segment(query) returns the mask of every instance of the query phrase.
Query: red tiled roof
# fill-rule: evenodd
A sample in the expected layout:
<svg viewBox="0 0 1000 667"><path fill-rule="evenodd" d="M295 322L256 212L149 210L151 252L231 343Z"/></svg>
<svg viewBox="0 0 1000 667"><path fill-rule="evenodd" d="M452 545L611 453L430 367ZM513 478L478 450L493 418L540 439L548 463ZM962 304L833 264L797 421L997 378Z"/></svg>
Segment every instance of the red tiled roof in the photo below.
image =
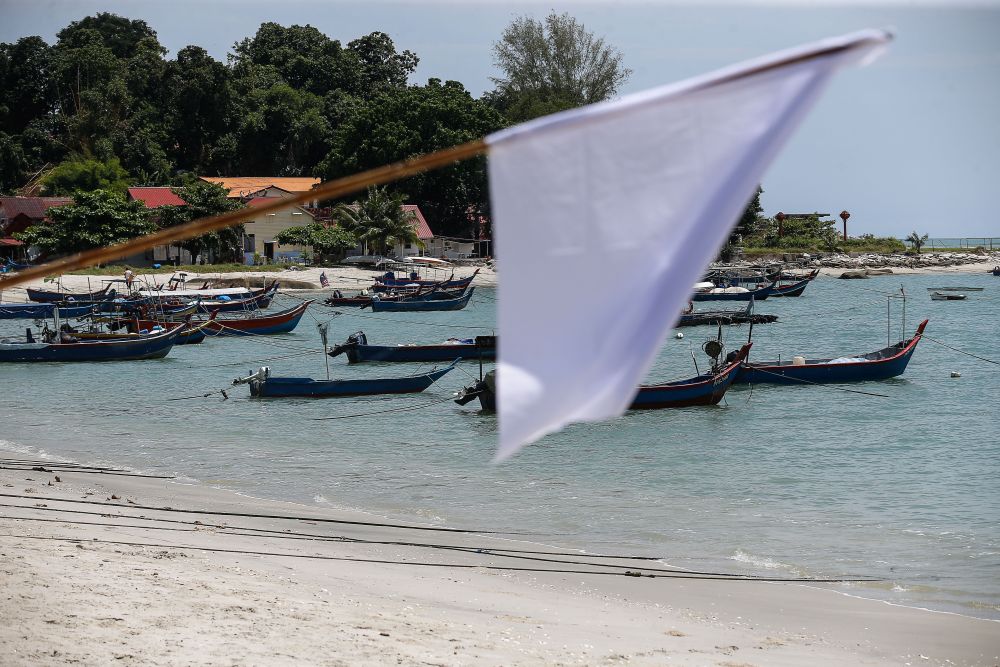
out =
<svg viewBox="0 0 1000 667"><path fill-rule="evenodd" d="M419 239L424 240L431 239L434 235L418 206L414 204L404 204L402 207L404 211L412 212L417 222L417 235Z"/></svg>
<svg viewBox="0 0 1000 667"><path fill-rule="evenodd" d="M170 187L130 187L128 190L129 199L141 201L145 204L147 208L156 208L168 205L184 205L186 202L172 191Z"/></svg>
<svg viewBox="0 0 1000 667"><path fill-rule="evenodd" d="M24 244L20 241L12 238L0 238L0 246L20 246Z"/></svg>
<svg viewBox="0 0 1000 667"><path fill-rule="evenodd" d="M41 220L45 218L47 210L52 207L65 205L74 203L71 197L0 197L0 218L13 219L19 215L23 215L34 220Z"/></svg>

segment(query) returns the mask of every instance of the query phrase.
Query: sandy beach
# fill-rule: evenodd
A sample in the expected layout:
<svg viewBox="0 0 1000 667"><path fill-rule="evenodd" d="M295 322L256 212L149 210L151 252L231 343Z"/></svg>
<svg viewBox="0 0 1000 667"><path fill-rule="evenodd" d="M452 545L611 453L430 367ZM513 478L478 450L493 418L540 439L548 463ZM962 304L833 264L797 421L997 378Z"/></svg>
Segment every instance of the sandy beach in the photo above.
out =
<svg viewBox="0 0 1000 667"><path fill-rule="evenodd" d="M996 665L1000 659L1000 627L996 622L894 606L805 585L674 577L681 573L652 561L600 559L543 546L545 537L432 531L420 526L388 526L377 516L252 499L225 491L150 478L73 472L53 462L14 464L26 456L9 452L0 472L0 581L2 585L0 651L9 665L355 665L359 664L508 665L515 664L848 665ZM625 576L625 571L660 577Z"/></svg>

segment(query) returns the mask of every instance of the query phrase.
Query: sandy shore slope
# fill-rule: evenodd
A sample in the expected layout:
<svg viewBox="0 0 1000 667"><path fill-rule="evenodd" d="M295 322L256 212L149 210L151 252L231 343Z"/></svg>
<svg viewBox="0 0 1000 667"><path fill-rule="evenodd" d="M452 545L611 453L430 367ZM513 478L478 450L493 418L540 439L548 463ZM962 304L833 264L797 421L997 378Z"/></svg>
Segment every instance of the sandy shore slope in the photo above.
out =
<svg viewBox="0 0 1000 667"><path fill-rule="evenodd" d="M0 467L0 634L0 663L12 665L436 665L623 664L654 665L996 665L1000 651L1000 623L891 606L802 585L620 576L622 570L649 572L664 567L652 562L612 561L617 570L593 564L601 561L576 554L536 557L563 561L534 560L499 549L558 550L498 537L395 527L333 523L316 519L379 522L374 516L251 499L223 491L146 478L11 468L9 460ZM164 511L168 508L311 517L315 520L287 520Z"/></svg>

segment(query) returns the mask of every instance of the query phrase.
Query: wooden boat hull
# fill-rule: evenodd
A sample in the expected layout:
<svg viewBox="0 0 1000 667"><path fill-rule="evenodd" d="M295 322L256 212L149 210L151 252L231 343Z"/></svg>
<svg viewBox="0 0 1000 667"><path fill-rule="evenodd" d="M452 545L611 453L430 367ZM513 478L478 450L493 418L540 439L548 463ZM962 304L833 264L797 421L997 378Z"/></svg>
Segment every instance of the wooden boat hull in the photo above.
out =
<svg viewBox="0 0 1000 667"><path fill-rule="evenodd" d="M407 286L416 285L422 287L432 287L436 286L442 289L451 290L465 290L472 282L475 277L478 273L480 269L476 269L473 275L467 278L442 281L436 281L424 279L408 280L400 278L395 278L389 279L384 277L376 280L371 290L378 292L407 287Z"/></svg>
<svg viewBox="0 0 1000 667"><path fill-rule="evenodd" d="M739 373L752 344L745 344L732 360L716 373L704 374L690 379L658 385L649 385L641 386L631 404L629 409L659 409L711 405L719 403Z"/></svg>
<svg viewBox="0 0 1000 667"><path fill-rule="evenodd" d="M418 312L441 311L451 311L464 309L468 304L474 292L475 287L469 287L465 294L459 298L426 300L417 301L413 300L390 302L379 300L374 300L371 305L373 312Z"/></svg>
<svg viewBox="0 0 1000 667"><path fill-rule="evenodd" d="M145 336L135 340L103 340L62 343L0 343L0 362L89 362L155 359L167 356L176 342L180 329L155 335Z"/></svg>
<svg viewBox="0 0 1000 667"><path fill-rule="evenodd" d="M0 304L0 319L52 319L57 303L27 303L25 304ZM82 317L92 312L93 306L88 304L76 306L58 306L61 318L75 318Z"/></svg>
<svg viewBox="0 0 1000 667"><path fill-rule="evenodd" d="M416 376L397 378L342 380L317 380L309 378L292 378L270 377L263 380L253 380L249 381L251 397L298 397L323 398L412 393L422 392L454 368L454 363L443 369Z"/></svg>
<svg viewBox="0 0 1000 667"><path fill-rule="evenodd" d="M757 384L762 383L785 384L813 384L844 383L881 380L899 376L904 372L922 335L928 321L924 320L919 326L914 337L878 351L854 357L865 361L830 363L833 359L808 360L802 365L774 361L745 363L735 380L735 384Z"/></svg>
<svg viewBox="0 0 1000 667"><path fill-rule="evenodd" d="M752 299L758 301L768 298L772 293L773 284L762 288L745 292L695 292L691 297L691 301L748 301Z"/></svg>
<svg viewBox="0 0 1000 667"><path fill-rule="evenodd" d="M771 288L771 297L796 297L801 296L811 281L810 279L803 279L789 285L782 286L776 285Z"/></svg>
<svg viewBox="0 0 1000 667"><path fill-rule="evenodd" d="M107 297L111 286L109 284L100 290L84 293L64 292L45 290L34 288L26 288L28 300L39 303L56 303L65 301L72 298L77 301L100 301Z"/></svg>
<svg viewBox="0 0 1000 667"><path fill-rule="evenodd" d="M308 300L290 309L267 316L236 319L220 319L189 322L194 327L203 327L205 332L209 336L228 336L271 335L289 333L297 327L304 313L313 301ZM130 330L149 329L163 323L151 320L133 320L128 323Z"/></svg>
<svg viewBox="0 0 1000 667"><path fill-rule="evenodd" d="M492 361L496 359L496 336L481 336L468 343L445 343L430 345L401 345L391 346L369 345L363 330L351 335L345 343L333 347L329 353L332 358L344 353L351 364L370 362L445 362L458 359Z"/></svg>

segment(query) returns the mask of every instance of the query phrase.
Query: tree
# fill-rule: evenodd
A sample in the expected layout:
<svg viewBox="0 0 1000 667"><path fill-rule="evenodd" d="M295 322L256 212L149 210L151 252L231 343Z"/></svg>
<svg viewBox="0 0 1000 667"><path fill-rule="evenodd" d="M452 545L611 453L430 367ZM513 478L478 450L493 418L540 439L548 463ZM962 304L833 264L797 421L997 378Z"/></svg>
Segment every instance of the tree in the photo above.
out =
<svg viewBox="0 0 1000 667"><path fill-rule="evenodd" d="M47 215L52 222L33 225L23 232L15 234L15 238L30 246L38 246L45 253L63 254L118 244L155 231L155 224L151 222L148 210L141 201L129 201L120 193L107 190L97 190L90 192L79 192L75 195L73 204L50 208Z"/></svg>
<svg viewBox="0 0 1000 667"><path fill-rule="evenodd" d="M45 193L49 195L72 195L78 191L87 191L104 190L123 194L129 186L128 174L115 157L105 161L77 156L63 162L47 173L41 182Z"/></svg>
<svg viewBox="0 0 1000 667"><path fill-rule="evenodd" d="M920 254L921 249L925 244L928 239L928 233L921 236L914 230L905 240L911 243L917 254Z"/></svg>
<svg viewBox="0 0 1000 667"><path fill-rule="evenodd" d="M313 173L325 180L348 175L479 138L504 126L504 120L498 112L482 101L474 99L459 82L430 79L426 85L387 90L370 100L344 101L345 114L332 134L331 150ZM477 220L490 212L485 158L476 158L407 179L405 187L411 201L417 202L428 217L434 220L434 230L445 235L468 237L477 232Z"/></svg>
<svg viewBox="0 0 1000 667"><path fill-rule="evenodd" d="M163 124L167 133L176 140L168 153L178 168L199 173L212 172L212 166L226 168L212 159L230 128L235 109L233 96L230 70L222 63L215 60L202 47L188 46L178 52L175 60L167 63L163 86L164 108Z"/></svg>
<svg viewBox="0 0 1000 667"><path fill-rule="evenodd" d="M318 222L314 222L308 225L288 228L275 235L275 240L282 245L296 245L312 247L319 259L340 257L357 245L358 241L356 237L341 225L327 225Z"/></svg>
<svg viewBox="0 0 1000 667"><path fill-rule="evenodd" d="M517 18L509 24L493 47L494 63L505 76L492 79L497 87L489 99L512 120L521 121L556 111L602 101L613 97L632 73L622 65L622 53L585 29L584 25L566 13L560 15L552 12L542 22L527 16Z"/></svg>
<svg viewBox="0 0 1000 667"><path fill-rule="evenodd" d="M187 223L195 219L213 216L240 209L245 206L242 202L229 199L227 190L220 185L199 180L192 180L187 186L180 188L172 188L173 192L185 201L184 205L158 207L157 212L160 229ZM214 231L178 243L194 257L202 256L212 253L217 260L226 261L235 261L241 258L244 226L241 224Z"/></svg>
<svg viewBox="0 0 1000 667"><path fill-rule="evenodd" d="M0 100L0 132L21 133L33 119L48 113L55 107L56 99L55 90L51 77L52 55L51 49L39 36L23 37L13 44L0 44L0 90L4 91L3 100Z"/></svg>
<svg viewBox="0 0 1000 667"><path fill-rule="evenodd" d="M403 210L404 197L398 194L390 193L386 188L370 187L365 199L350 205L340 204L334 210L334 217L345 230L354 235L357 240L365 245L369 252L376 253L389 254L396 244L414 244L424 248L424 243L418 238L414 213Z"/></svg>

